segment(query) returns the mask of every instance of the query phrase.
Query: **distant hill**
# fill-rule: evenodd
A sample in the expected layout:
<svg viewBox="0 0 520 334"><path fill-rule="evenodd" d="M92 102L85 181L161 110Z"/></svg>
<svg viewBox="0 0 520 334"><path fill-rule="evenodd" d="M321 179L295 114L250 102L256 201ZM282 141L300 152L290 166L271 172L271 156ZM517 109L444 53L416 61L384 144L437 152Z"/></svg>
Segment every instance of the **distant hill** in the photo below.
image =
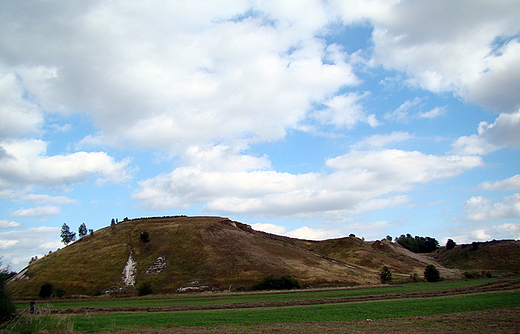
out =
<svg viewBox="0 0 520 334"><path fill-rule="evenodd" d="M520 241L510 240L497 240L485 242L476 242L469 244L458 245L449 250L443 247L431 254L438 262L447 267L460 269L466 271L502 271L507 273L516 274L520 273Z"/></svg>
<svg viewBox="0 0 520 334"><path fill-rule="evenodd" d="M303 287L343 286L379 283L379 271L383 265L388 266L396 279L405 279L415 272L421 277L427 264L434 263L445 277L461 277L461 270L442 266L437 258L412 253L399 245L386 240L366 242L354 237L315 241L296 239L253 230L249 225L219 217L159 217L127 220L111 227L106 227L36 261L18 274L9 284L10 291L16 297L36 297L43 283L50 283L56 288L61 288L69 295L135 294L136 287L144 283L150 284L154 293L170 293L178 291L221 290L247 290L260 280L270 275L278 276L290 275L299 280ZM149 241L143 241L141 237L142 232L147 232Z"/></svg>

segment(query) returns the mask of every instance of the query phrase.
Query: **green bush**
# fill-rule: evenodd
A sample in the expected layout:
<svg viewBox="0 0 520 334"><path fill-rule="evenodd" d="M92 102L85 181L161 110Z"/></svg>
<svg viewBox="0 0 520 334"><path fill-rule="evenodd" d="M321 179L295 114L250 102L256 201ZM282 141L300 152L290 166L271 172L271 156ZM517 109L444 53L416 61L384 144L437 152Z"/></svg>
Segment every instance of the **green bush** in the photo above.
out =
<svg viewBox="0 0 520 334"><path fill-rule="evenodd" d="M138 297L139 296L143 296L148 295L153 293L152 287L150 282L143 282L145 283L141 283L137 288Z"/></svg>
<svg viewBox="0 0 520 334"><path fill-rule="evenodd" d="M386 284L392 281L392 274L388 267L384 265L380 272L380 280L382 284Z"/></svg>
<svg viewBox="0 0 520 334"><path fill-rule="evenodd" d="M286 275L279 278L275 278L272 274L257 283L253 286L253 290L286 290L297 289L301 288L300 284L298 280L289 275Z"/></svg>
<svg viewBox="0 0 520 334"><path fill-rule="evenodd" d="M435 266L430 264L430 265L427 266L424 273L424 278L429 282L437 282L441 280L440 274L436 267Z"/></svg>
<svg viewBox="0 0 520 334"><path fill-rule="evenodd" d="M51 297L54 291L54 288L52 284L50 283L46 283L42 285L40 289L39 296L41 298L47 298Z"/></svg>
<svg viewBox="0 0 520 334"><path fill-rule="evenodd" d="M12 301L9 294L8 293L5 286L5 281L0 281L0 323L1 323L12 318L15 314L16 313L16 309L15 305Z"/></svg>

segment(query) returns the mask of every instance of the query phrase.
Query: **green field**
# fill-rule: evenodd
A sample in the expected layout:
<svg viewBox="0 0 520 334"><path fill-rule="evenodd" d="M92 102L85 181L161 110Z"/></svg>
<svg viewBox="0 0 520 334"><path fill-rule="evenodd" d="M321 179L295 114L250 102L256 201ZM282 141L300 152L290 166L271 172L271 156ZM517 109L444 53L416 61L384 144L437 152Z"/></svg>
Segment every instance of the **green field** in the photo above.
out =
<svg viewBox="0 0 520 334"><path fill-rule="evenodd" d="M155 312L113 312L76 315L44 316L20 319L18 326L36 329L31 333L37 333L37 329L47 329L51 333L65 332L63 328L73 329L78 332L98 333L120 329L136 327L163 327L173 328L181 326L218 326L227 325L233 327L254 324L320 322L344 322L369 319L398 318L417 316L426 316L450 313L516 307L520 307L520 291L516 289L507 291L489 292L441 297L396 299L319 305L210 310L197 311ZM426 283L374 288L292 292L288 293L189 295L165 298L144 299L108 300L94 298L82 301L68 301L48 303L49 308L101 307L105 308L125 306L143 307L154 306L227 304L260 301L278 301L333 298L352 296L361 296L431 291L436 290L449 290L481 284L493 280L478 280L474 281L443 282L434 284Z"/></svg>
<svg viewBox="0 0 520 334"><path fill-rule="evenodd" d="M459 289L489 282L500 281L499 279L480 279L480 280L440 282L435 284L425 283L419 283L379 287L320 290L294 290L289 292L247 293L213 293L170 295L162 297L147 297L117 299L113 298L98 298L44 301L40 302L44 307L54 309L64 309L86 307L104 308L127 307L160 307L190 305L215 305L252 302L286 301L297 300L351 297L420 292L426 292ZM28 307L28 301L17 301L16 306L20 309Z"/></svg>

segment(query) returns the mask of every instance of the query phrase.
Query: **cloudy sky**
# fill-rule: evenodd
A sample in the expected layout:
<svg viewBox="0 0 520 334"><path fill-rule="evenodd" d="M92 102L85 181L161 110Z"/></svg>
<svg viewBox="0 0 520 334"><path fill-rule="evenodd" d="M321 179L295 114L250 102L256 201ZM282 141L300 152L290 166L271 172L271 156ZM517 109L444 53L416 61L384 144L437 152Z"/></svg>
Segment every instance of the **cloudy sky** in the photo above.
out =
<svg viewBox="0 0 520 334"><path fill-rule="evenodd" d="M407 234L436 237L441 243L452 237L457 243L520 237L520 2L516 0L399 1L379 0L189 0L80 0L5 0L0 9L0 257L18 271L35 255L41 256L60 247L59 229L66 222L75 232L81 223L95 230L109 225L112 218L176 215L219 215L250 224L256 229L308 239L336 238L353 233L368 240Z"/></svg>

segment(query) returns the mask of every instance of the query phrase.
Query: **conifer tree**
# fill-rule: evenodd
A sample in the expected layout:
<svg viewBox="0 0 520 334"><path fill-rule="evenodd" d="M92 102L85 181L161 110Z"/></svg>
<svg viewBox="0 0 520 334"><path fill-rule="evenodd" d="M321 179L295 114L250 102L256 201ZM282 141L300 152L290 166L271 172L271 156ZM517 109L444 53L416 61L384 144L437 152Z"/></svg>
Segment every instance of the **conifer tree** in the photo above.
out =
<svg viewBox="0 0 520 334"><path fill-rule="evenodd" d="M62 242L66 245L76 240L76 234L75 232L71 232L69 226L65 223L64 223L61 230L61 234Z"/></svg>
<svg viewBox="0 0 520 334"><path fill-rule="evenodd" d="M82 238L88 234L88 230L85 223L82 223L79 227L78 232L79 238Z"/></svg>

